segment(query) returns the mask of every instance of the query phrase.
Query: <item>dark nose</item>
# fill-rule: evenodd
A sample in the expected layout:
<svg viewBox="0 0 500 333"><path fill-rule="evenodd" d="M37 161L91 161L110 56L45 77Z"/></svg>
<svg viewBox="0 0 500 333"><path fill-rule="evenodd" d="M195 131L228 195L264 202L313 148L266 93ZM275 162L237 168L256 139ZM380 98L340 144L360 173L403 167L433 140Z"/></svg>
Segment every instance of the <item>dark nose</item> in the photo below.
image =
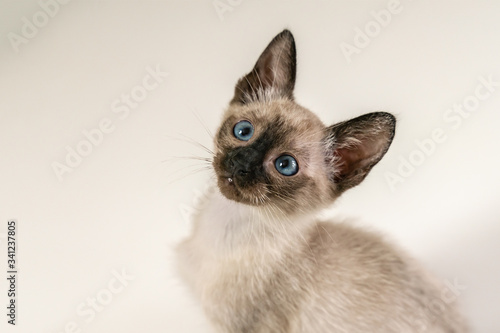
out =
<svg viewBox="0 0 500 333"><path fill-rule="evenodd" d="M248 147L243 147L245 148L240 148L233 151L228 155L227 161L227 165L228 169L234 176L239 178L242 180L247 180L251 177L255 170L261 163L262 158L260 153L256 150L252 148Z"/></svg>

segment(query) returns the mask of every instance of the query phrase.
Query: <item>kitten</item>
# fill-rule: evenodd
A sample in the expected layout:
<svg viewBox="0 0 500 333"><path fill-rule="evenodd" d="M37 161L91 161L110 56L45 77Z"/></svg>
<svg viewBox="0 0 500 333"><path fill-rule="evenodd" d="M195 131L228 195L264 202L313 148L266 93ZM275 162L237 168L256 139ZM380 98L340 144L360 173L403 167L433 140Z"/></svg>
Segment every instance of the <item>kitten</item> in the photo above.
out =
<svg viewBox="0 0 500 333"><path fill-rule="evenodd" d="M395 118L389 113L375 112L327 127L310 111L294 102L293 92L296 73L296 55L294 37L287 29L274 38L261 55L252 71L237 82L235 92L216 135L213 165L217 179L217 187L207 193L195 216L193 234L177 247L180 273L201 301L206 314L218 332L308 332L468 332L463 321L452 304L440 301L445 290L400 251L374 234L343 224L319 221L316 215L323 208L328 206L346 190L359 184L388 150L395 132Z"/></svg>

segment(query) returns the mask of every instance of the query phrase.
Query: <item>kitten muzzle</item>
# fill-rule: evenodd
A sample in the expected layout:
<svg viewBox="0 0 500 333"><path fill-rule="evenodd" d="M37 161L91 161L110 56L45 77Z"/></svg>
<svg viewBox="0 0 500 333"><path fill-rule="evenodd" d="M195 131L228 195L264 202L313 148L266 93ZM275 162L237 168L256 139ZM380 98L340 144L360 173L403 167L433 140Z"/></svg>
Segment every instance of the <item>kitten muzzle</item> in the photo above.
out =
<svg viewBox="0 0 500 333"><path fill-rule="evenodd" d="M264 154L252 147L240 147L228 153L224 163L224 166L229 175L226 180L231 184L236 184L241 187L244 187L253 184L259 177L263 171L262 166Z"/></svg>

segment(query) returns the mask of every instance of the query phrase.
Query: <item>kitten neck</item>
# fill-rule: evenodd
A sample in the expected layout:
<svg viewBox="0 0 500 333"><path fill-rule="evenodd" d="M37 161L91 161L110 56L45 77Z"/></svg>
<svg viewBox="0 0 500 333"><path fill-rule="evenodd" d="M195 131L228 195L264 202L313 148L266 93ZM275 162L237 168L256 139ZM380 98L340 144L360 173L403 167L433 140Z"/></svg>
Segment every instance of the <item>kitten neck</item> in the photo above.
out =
<svg viewBox="0 0 500 333"><path fill-rule="evenodd" d="M274 251L280 253L287 248L296 248L305 242L305 232L313 220L309 214L286 216L281 212L274 210L267 206L252 206L240 203L227 199L215 188L209 192L196 218L198 233L206 244L207 250L211 249L219 254L232 256L250 250L254 253L261 253L268 256Z"/></svg>

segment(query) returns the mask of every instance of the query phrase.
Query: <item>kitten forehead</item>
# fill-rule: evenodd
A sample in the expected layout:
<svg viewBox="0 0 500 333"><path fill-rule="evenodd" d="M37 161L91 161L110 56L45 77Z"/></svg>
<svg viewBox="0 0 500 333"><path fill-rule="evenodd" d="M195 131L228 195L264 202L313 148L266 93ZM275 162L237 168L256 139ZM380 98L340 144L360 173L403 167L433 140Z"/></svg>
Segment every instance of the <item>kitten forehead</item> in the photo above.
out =
<svg viewBox="0 0 500 333"><path fill-rule="evenodd" d="M298 131L294 134L310 134L313 132L321 131L325 126L315 114L294 102L285 99L267 103L252 103L248 105L233 105L226 111L224 119L236 122L244 119L255 122L255 125L267 125L285 127L293 127Z"/></svg>

